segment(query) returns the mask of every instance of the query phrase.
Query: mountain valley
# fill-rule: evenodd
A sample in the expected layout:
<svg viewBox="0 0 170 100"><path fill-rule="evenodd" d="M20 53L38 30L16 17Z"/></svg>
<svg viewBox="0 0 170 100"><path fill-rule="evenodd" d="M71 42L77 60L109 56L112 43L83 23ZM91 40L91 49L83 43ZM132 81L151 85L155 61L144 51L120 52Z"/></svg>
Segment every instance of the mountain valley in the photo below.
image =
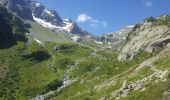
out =
<svg viewBox="0 0 170 100"><path fill-rule="evenodd" d="M134 25L129 25L118 31L105 34L101 36L95 36L88 32L82 29L74 22L70 19L64 19L54 10L50 10L40 3L35 1L27 0L0 0L0 100L170 100L170 43L170 15L168 14L160 16L156 18L150 17L139 23Z"/></svg>

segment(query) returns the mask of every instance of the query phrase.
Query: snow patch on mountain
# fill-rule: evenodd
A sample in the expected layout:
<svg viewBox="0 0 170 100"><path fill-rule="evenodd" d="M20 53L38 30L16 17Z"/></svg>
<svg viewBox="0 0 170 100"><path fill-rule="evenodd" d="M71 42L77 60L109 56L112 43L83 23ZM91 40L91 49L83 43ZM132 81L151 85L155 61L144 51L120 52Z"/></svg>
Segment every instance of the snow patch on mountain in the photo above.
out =
<svg viewBox="0 0 170 100"><path fill-rule="evenodd" d="M48 10L46 9L43 11L45 12L51 16L55 17L53 16L56 16Z"/></svg>
<svg viewBox="0 0 170 100"><path fill-rule="evenodd" d="M33 17L34 21L35 21L40 24L44 27L48 28L53 29L57 28L57 26L53 25L49 22L47 22L39 18L36 18L33 13Z"/></svg>
<svg viewBox="0 0 170 100"><path fill-rule="evenodd" d="M103 42L95 41L97 44L103 44Z"/></svg>
<svg viewBox="0 0 170 100"><path fill-rule="evenodd" d="M80 37L81 36L75 36L71 37L74 42L77 42Z"/></svg>
<svg viewBox="0 0 170 100"><path fill-rule="evenodd" d="M126 28L132 28L136 25L127 25Z"/></svg>
<svg viewBox="0 0 170 100"><path fill-rule="evenodd" d="M70 32L73 25L74 24L66 20L63 20L63 22L65 25L66 26L62 27L62 29L68 31L66 32Z"/></svg>
<svg viewBox="0 0 170 100"><path fill-rule="evenodd" d="M38 23L42 25L43 27L53 29L57 29L59 31L63 31L70 32L72 28L73 24L73 23L68 20L63 20L63 24L64 22L63 26L58 26L54 25L49 22L47 22L41 19L34 16L34 13L33 15L33 19ZM49 12L46 10L49 14L51 12Z"/></svg>
<svg viewBox="0 0 170 100"><path fill-rule="evenodd" d="M36 3L35 6L38 7L42 4L39 3Z"/></svg>
<svg viewBox="0 0 170 100"><path fill-rule="evenodd" d="M42 42L36 38L33 39L37 42L37 43L42 44Z"/></svg>

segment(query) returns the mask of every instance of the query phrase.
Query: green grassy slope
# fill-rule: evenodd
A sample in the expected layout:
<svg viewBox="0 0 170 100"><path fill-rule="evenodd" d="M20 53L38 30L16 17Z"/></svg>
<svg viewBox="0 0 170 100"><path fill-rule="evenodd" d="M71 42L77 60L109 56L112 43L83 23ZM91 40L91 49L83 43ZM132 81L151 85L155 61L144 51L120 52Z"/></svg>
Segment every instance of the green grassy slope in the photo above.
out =
<svg viewBox="0 0 170 100"><path fill-rule="evenodd" d="M32 33L33 37L34 37L38 39L43 42L48 42L46 41L58 43L71 42L72 41L70 37L69 38L68 34L62 33L55 33L47 28L45 28L39 24L35 22L30 22L31 26L30 31Z"/></svg>
<svg viewBox="0 0 170 100"><path fill-rule="evenodd" d="M75 69L70 72L70 75L72 79L76 79L77 81L70 86L66 88L62 91L57 93L56 96L53 97L54 100L64 100L70 98L68 99L75 100L97 100L101 98L106 95L110 96L109 95L109 93L121 87L123 83L123 80L117 81L117 83L110 84L104 88L103 89L101 84L107 80L114 77L126 71L131 68L135 68L137 64L138 64L145 59L149 57L150 56L146 53L142 53L132 61L123 62L119 62L117 59L117 52L111 52L99 51L93 56L89 56L87 57L83 60L79 61L79 63L76 67ZM120 75L119 78L123 77ZM106 84L108 83L104 83L104 85ZM143 71L139 72L142 73L142 72ZM101 91L100 89L101 87Z"/></svg>
<svg viewBox="0 0 170 100"><path fill-rule="evenodd" d="M30 98L42 93L50 91L52 89L57 89L57 85L58 86L62 85L62 81L64 73L64 71L68 65L70 65L74 64L77 59L81 59L84 57L89 55L92 50L86 47L83 47L79 45L75 44L57 44L59 46L64 46L68 49L64 49L64 48L59 51L55 50L54 51L52 47L56 44L51 43L46 43L45 45L50 48L44 48L39 45L35 42L31 42L28 47L25 47L23 42L18 42L18 44L10 48L6 49L0 50L0 72L2 73L0 79L0 99L4 100L5 99L11 99L22 100ZM51 86L50 84L55 84Z"/></svg>

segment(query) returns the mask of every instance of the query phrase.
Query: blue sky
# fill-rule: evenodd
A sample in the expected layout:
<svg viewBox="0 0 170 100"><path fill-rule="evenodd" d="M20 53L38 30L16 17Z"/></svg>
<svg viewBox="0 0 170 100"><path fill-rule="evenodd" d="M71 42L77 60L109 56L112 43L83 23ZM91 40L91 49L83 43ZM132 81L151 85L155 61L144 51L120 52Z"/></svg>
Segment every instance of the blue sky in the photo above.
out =
<svg viewBox="0 0 170 100"><path fill-rule="evenodd" d="M170 0L35 0L42 3L48 8L56 10L62 18L69 18L76 22L80 27L90 32L95 35L100 35L104 33L107 33L117 31L127 25L132 25L136 23L140 22L144 19L151 16L156 17L161 15L170 13Z"/></svg>

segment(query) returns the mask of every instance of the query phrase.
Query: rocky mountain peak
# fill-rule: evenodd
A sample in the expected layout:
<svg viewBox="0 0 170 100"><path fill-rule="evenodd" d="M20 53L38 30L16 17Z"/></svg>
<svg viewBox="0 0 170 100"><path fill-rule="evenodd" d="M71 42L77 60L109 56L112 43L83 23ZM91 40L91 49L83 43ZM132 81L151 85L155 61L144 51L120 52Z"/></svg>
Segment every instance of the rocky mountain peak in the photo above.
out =
<svg viewBox="0 0 170 100"><path fill-rule="evenodd" d="M61 26L63 25L63 21L61 17L60 17L56 11L47 9L45 6L41 5L41 3L37 2L32 2L31 5L32 13L34 17L44 20L46 22L48 22L52 24L52 25Z"/></svg>
<svg viewBox="0 0 170 100"><path fill-rule="evenodd" d="M31 6L33 18L34 20L43 26L51 29L56 31L57 32L64 32L74 34L85 35L89 35L89 33L85 31L84 31L80 28L79 27L79 26L70 19L62 19L56 11L54 10L49 9L42 5L41 3L33 1L32 3L31 1Z"/></svg>

